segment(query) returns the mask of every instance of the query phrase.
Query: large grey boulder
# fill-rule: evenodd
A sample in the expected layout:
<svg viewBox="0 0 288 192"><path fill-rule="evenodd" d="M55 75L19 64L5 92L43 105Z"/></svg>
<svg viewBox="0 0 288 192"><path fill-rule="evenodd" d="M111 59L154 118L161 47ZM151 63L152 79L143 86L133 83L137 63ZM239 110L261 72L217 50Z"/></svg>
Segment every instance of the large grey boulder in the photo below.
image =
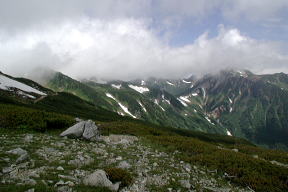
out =
<svg viewBox="0 0 288 192"><path fill-rule="evenodd" d="M65 136L74 138L78 138L81 137L84 131L85 123L85 121L81 121L83 122L80 122L74 125L66 130L59 135L63 137Z"/></svg>
<svg viewBox="0 0 288 192"><path fill-rule="evenodd" d="M66 136L70 138L83 138L89 140L99 140L100 138L100 133L98 128L93 121L89 120L85 121L82 121L77 123L60 134L62 137Z"/></svg>
<svg viewBox="0 0 288 192"><path fill-rule="evenodd" d="M96 140L100 138L99 130L98 128L93 121L89 120L85 122L85 126L84 130L83 135L82 135L84 139L91 140Z"/></svg>
<svg viewBox="0 0 288 192"><path fill-rule="evenodd" d="M106 172L102 170L98 170L93 173L85 177L83 181L84 185L91 186L106 187L113 191L118 191L120 183L113 184L107 177Z"/></svg>

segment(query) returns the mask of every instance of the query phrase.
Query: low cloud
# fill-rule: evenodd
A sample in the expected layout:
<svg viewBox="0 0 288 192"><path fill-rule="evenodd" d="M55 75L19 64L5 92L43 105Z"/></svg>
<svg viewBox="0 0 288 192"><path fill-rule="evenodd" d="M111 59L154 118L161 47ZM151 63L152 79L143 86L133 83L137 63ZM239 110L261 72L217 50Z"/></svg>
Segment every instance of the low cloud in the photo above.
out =
<svg viewBox="0 0 288 192"><path fill-rule="evenodd" d="M216 72L220 70L228 68L249 69L256 73L280 71L288 72L288 56L281 52L281 46L275 42L255 40L246 35L241 34L240 30L233 28L227 28L221 25L219 27L218 34L213 37L209 37L208 33L204 33L196 39L193 43L180 47L174 47L164 43L157 37L147 20L122 18L110 20L111 19L94 19L83 17L77 23L71 22L62 23L58 25L48 26L39 30L30 30L22 33L10 38L2 38L0 46L0 56L1 70L10 74L22 76L28 73L36 67L47 67L64 73L78 79L85 78L95 77L99 79L119 79L126 80L138 78L158 77L167 78L181 78L192 74L201 75L210 72Z"/></svg>

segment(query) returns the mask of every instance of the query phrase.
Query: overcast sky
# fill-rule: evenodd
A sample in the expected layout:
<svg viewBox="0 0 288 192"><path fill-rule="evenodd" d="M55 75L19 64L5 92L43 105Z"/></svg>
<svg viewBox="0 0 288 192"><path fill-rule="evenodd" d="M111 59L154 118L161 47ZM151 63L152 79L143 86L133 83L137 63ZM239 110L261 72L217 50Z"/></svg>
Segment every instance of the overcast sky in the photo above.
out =
<svg viewBox="0 0 288 192"><path fill-rule="evenodd" d="M288 72L288 0L100 0L0 0L0 71L17 76L26 76L30 71L40 67L45 67L59 71L78 79L94 77L101 79L129 79L153 77L170 78L179 78L194 74L199 75L228 68L247 69L257 73Z"/></svg>

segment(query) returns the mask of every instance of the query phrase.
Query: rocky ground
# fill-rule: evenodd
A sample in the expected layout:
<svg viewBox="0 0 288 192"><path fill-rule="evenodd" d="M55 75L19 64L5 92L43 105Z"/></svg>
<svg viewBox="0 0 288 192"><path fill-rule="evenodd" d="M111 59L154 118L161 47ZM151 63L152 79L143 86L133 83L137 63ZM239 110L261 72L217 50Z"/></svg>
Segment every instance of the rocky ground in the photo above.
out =
<svg viewBox="0 0 288 192"><path fill-rule="evenodd" d="M0 166L1 170L0 175L0 191L27 191L31 192L36 191L90 191L84 184L89 185L88 179L95 171L98 173L108 167L117 167L125 169L131 173L133 177L132 185L118 190L121 191L187 191L252 191L234 186L224 179L225 175L220 175L212 170L207 170L198 166L185 163L177 159L177 150L172 154L167 152L159 147L151 145L146 139L131 136L117 135L102 137L102 141L88 141L76 139L61 138L56 134L43 134L39 133L23 134L7 133L0 136L1 143L0 150ZM94 191L101 191L102 189L94 187ZM112 184L108 179L105 182ZM106 187L113 189L112 185Z"/></svg>

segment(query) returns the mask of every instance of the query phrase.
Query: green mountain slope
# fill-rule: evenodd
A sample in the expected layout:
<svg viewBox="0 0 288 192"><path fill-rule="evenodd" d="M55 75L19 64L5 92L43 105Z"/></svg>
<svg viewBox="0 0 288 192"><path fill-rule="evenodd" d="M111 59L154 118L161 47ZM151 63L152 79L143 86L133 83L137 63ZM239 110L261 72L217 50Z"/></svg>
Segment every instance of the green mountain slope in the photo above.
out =
<svg viewBox="0 0 288 192"><path fill-rule="evenodd" d="M287 88L288 76L285 74L263 75L257 75L247 72L224 71L220 74L207 76L201 79L196 82L194 88L182 93L182 95L188 95L192 93L198 93L197 97L191 97L191 100L201 105L206 114L214 118L229 131L232 135L249 139L249 140L259 144L265 144L274 147L280 147L284 144L282 147L288 146L288 126L287 122L288 108L288 102L287 98L288 94ZM203 97L203 90L205 93L205 97Z"/></svg>
<svg viewBox="0 0 288 192"><path fill-rule="evenodd" d="M120 114L143 120L160 125L170 126L180 128L203 131L204 132L226 134L222 127L215 122L214 123L207 121L205 114L200 112L202 111L196 112L192 109L186 108L181 102L181 101L169 92L165 91L163 87L159 88L158 86L149 86L149 88L140 81L130 82L113 81L106 84L101 84L90 81L81 82L73 79L60 73L56 73L45 85L55 91L65 91L73 94L87 101L91 102L97 106L114 112ZM177 89L182 91L184 85L188 88L191 86L187 79L186 83L178 81L179 86L181 83L181 89ZM162 83L165 83L170 86L167 82L163 80ZM177 84L174 80L173 83ZM194 106L197 108L200 106Z"/></svg>

